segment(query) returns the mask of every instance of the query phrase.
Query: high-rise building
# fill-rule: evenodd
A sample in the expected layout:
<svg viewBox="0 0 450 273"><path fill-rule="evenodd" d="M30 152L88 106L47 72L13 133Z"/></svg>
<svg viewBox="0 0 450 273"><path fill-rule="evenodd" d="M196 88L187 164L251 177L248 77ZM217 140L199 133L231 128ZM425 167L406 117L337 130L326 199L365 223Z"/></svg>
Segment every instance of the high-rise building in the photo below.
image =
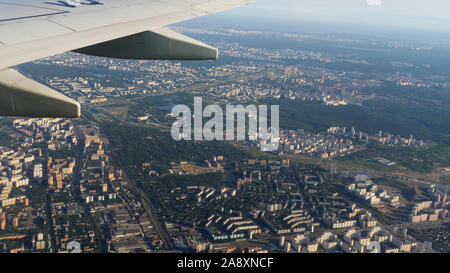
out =
<svg viewBox="0 0 450 273"><path fill-rule="evenodd" d="M285 243L285 237L283 236L281 236L279 240L279 247L283 247Z"/></svg>
<svg viewBox="0 0 450 273"><path fill-rule="evenodd" d="M56 179L57 189L62 189L63 187L63 182L61 176L58 176L57 174Z"/></svg>
<svg viewBox="0 0 450 273"><path fill-rule="evenodd" d="M6 216L5 212L2 212L0 216L0 230L5 230L6 228Z"/></svg>

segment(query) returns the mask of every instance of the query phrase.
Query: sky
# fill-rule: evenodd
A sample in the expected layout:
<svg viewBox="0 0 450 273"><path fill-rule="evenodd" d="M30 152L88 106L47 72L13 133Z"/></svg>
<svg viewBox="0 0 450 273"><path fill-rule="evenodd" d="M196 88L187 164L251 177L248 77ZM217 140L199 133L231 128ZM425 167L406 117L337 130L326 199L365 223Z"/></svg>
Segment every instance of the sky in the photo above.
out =
<svg viewBox="0 0 450 273"><path fill-rule="evenodd" d="M421 30L429 30L450 32L450 0L260 0L250 5L229 11L231 13L243 15L265 17L269 19L292 20L306 20L333 23L332 22L345 24L366 25L385 27L414 28Z"/></svg>

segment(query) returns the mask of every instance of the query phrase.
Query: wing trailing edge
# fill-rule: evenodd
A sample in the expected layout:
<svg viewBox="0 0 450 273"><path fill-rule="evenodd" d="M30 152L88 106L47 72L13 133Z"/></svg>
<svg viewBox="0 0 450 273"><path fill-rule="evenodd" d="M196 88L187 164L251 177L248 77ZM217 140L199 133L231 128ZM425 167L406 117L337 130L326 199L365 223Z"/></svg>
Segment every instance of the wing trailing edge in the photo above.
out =
<svg viewBox="0 0 450 273"><path fill-rule="evenodd" d="M11 116L37 118L76 118L80 117L81 109L80 104L56 91L24 76L18 72L12 69L8 69L0 72L0 116Z"/></svg>

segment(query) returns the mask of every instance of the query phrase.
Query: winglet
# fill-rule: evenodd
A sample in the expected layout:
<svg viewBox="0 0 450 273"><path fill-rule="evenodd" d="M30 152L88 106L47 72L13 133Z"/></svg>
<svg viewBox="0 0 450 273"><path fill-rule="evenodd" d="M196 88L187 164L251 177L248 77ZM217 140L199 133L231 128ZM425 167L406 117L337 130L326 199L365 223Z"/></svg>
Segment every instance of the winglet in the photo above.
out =
<svg viewBox="0 0 450 273"><path fill-rule="evenodd" d="M81 108L79 103L50 88L28 78L13 69L8 69L0 72L0 116L12 116L36 118L79 118L81 113Z"/></svg>

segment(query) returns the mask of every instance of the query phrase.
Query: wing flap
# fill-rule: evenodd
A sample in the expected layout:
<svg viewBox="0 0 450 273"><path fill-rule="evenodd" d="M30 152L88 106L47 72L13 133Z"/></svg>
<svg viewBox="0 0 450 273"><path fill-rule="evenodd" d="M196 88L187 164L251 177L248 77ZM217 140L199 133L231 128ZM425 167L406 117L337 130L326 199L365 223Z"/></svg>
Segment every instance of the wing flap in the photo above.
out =
<svg viewBox="0 0 450 273"><path fill-rule="evenodd" d="M46 117L53 118L79 118L81 111L80 104L50 88L28 78L27 78L15 70L10 69L0 72L0 116L37 117L42 118Z"/></svg>
<svg viewBox="0 0 450 273"><path fill-rule="evenodd" d="M34 20L32 28L30 25L19 22L15 22L7 25L0 25L0 42L6 45L15 44L22 41L38 39L42 37L48 37L66 34L74 32L63 26L61 26L47 20Z"/></svg>

